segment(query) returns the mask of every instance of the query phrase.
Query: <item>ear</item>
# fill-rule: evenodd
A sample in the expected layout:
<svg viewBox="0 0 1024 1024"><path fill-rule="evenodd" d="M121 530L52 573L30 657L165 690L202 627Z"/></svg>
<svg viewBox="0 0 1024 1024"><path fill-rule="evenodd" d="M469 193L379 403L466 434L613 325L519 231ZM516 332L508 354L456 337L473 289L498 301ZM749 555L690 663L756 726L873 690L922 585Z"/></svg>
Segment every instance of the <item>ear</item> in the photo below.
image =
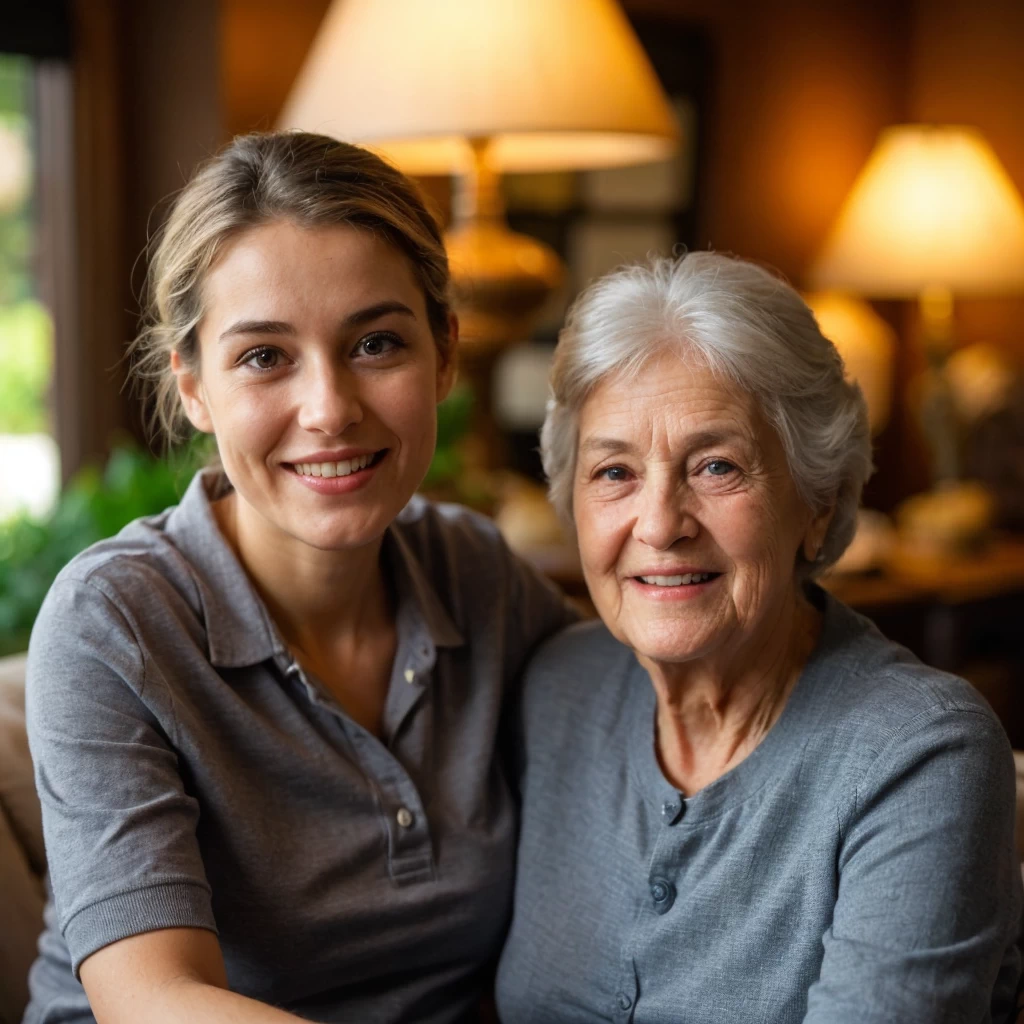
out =
<svg viewBox="0 0 1024 1024"><path fill-rule="evenodd" d="M438 360L437 377L436 400L439 404L448 396L457 378L458 356L459 323L457 315L452 312L449 316L449 341L446 358Z"/></svg>
<svg viewBox="0 0 1024 1024"><path fill-rule="evenodd" d="M171 351L170 365L176 379L177 388L187 417L197 430L204 433L213 433L213 423L207 406L204 389L198 374L188 368L177 351Z"/></svg>
<svg viewBox="0 0 1024 1024"><path fill-rule="evenodd" d="M805 559L812 563L816 561L823 547L824 541L835 512L835 506L831 505L812 519L808 525L803 539L802 550Z"/></svg>

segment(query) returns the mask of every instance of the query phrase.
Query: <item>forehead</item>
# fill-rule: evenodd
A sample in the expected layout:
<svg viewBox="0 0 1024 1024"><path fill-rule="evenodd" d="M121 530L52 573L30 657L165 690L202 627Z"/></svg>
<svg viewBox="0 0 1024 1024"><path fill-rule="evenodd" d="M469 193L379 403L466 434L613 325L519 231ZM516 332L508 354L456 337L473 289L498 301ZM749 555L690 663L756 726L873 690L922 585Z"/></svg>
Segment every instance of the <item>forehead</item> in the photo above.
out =
<svg viewBox="0 0 1024 1024"><path fill-rule="evenodd" d="M286 319L305 310L338 307L340 311L389 299L399 299L425 315L425 299L408 258L382 237L364 229L347 225L305 227L286 220L278 220L245 229L224 245L203 281L203 297L207 316L232 315L243 305L247 316Z"/></svg>
<svg viewBox="0 0 1024 1024"><path fill-rule="evenodd" d="M753 396L715 374L700 360L673 352L665 352L649 362L635 375L610 375L597 386L584 403L579 419L581 439L588 433L599 429L605 433L610 426L623 431L646 431L652 428L684 431L705 430L710 420L755 434L760 433L766 423Z"/></svg>

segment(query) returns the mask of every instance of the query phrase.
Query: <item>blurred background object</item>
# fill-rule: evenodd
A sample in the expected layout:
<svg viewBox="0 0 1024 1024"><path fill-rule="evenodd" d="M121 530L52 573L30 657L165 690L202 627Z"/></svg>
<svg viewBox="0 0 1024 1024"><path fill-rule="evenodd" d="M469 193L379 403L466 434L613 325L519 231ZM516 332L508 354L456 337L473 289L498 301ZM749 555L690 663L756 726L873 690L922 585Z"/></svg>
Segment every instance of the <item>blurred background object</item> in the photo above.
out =
<svg viewBox="0 0 1024 1024"><path fill-rule="evenodd" d="M540 479L536 432L544 411L546 367L567 305L587 280L626 260L680 248L715 248L769 264L799 287L818 287L811 271L884 130L899 125L967 125L981 133L1018 193L1024 186L1024 6L1017 0L865 0L856 4L807 0L619 0L615 24L628 23L670 108L677 145L672 155L639 166L520 171L502 163L496 186L512 229L551 248L562 266L562 282L541 309L509 314L493 362L494 378L454 397L442 414L442 441L429 482L433 492L494 510L511 536L571 589L582 586L571 560L560 559L539 493L503 475L481 476L464 450L476 439L472 408L490 392L502 470ZM0 276L19 266L20 292L0 283L0 436L43 439L53 458L19 455L15 469L0 461L0 489L22 522L45 523L59 492L84 466L105 466L117 437L142 439L143 409L124 387L123 345L134 333L145 262L139 258L176 191L199 162L236 133L279 125L317 41L337 15L330 0L37 0L8 5L0 22L0 60L17 67L18 87L0 86ZM1024 669L1018 624L1024 611L1024 296L998 291L1021 262L1013 256L986 277L968 294L946 279L955 296L955 332L943 366L956 426L959 477L981 483L992 499L992 545L968 555L913 560L875 516L858 571L829 584L932 663L969 673L1024 742L1024 696L1014 682ZM865 494L868 507L892 518L903 501L932 487L930 448L914 407L915 381L928 367L915 294L849 282L845 326L827 325L869 400L878 469ZM381 99L426 64L464 74L473 62L454 61L461 29L439 30L440 16L454 10L466 29L503 5L471 0L420 3L408 14L396 0L375 0L365 16L390 15L388 44L354 54L365 70L353 98L376 123L383 118ZM506 111L547 91L553 112L557 75L537 68L598 53L598 31L550 28L539 50L505 50L457 92L434 98L464 119L468 101L489 124L462 122L457 135L494 136ZM449 163L420 179L446 227L459 205ZM516 16L550 18L562 4L520 0ZM35 471L51 482L32 502L23 489ZM426 116L418 91L397 104ZM409 67L384 71L393 54L411 54ZM594 90L616 82L605 71Z"/></svg>
<svg viewBox="0 0 1024 1024"><path fill-rule="evenodd" d="M861 388L867 405L871 432L876 437L887 424L891 413L896 332L864 301L838 291L806 293L804 298L814 314L822 333L833 342L843 359L848 377L856 381Z"/></svg>

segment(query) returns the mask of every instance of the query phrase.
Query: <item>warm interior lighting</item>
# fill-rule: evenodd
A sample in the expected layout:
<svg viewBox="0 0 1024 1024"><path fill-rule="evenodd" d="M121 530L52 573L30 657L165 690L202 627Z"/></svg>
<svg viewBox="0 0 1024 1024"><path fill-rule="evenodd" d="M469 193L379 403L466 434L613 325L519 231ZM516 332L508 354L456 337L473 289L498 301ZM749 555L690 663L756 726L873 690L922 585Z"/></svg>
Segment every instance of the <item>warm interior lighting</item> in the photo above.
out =
<svg viewBox="0 0 1024 1024"><path fill-rule="evenodd" d="M873 297L919 297L929 288L932 307L939 288L960 294L997 294L1024 290L1024 202L987 142L971 127L897 126L884 131L845 203L810 277L815 287L838 288Z"/></svg>
<svg viewBox="0 0 1024 1024"><path fill-rule="evenodd" d="M931 476L936 489L905 504L900 517L904 534L948 551L978 542L989 528L991 505L975 485L961 484L961 439L952 384L945 365L954 344L953 301L957 295L992 295L1024 291L1024 202L988 144L977 131L969 127L897 126L884 131L845 203L822 252L809 276L815 287L841 289L869 297L918 299L926 367L911 383L909 394L931 452Z"/></svg>
<svg viewBox="0 0 1024 1024"><path fill-rule="evenodd" d="M807 294L803 297L814 314L822 333L835 345L843 359L848 377L860 385L868 408L869 422L872 434L877 436L887 424L891 409L892 378L896 339L894 330L865 302L843 293L826 291Z"/></svg>
<svg viewBox="0 0 1024 1024"><path fill-rule="evenodd" d="M353 142L371 145L410 174L443 174L469 169L472 157L466 139L487 138L489 163L496 172L611 166L659 159L670 155L678 133L677 124L646 56L615 0L334 0L280 120L283 126L323 132Z"/></svg>

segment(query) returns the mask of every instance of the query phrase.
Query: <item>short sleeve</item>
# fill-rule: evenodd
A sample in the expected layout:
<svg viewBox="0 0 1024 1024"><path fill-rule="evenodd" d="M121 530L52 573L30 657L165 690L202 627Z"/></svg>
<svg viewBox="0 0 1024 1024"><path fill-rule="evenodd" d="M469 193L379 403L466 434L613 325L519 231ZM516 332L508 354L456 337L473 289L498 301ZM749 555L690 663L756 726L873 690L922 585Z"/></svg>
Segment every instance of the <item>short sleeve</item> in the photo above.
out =
<svg viewBox="0 0 1024 1024"><path fill-rule="evenodd" d="M200 927L216 931L207 882L195 834L199 811L196 799L185 791L173 745L173 707L164 691L147 691L146 662L124 608L102 581L86 582L64 578L55 583L37 620L30 645L26 689L27 727L42 810L46 851L59 926L68 945L76 975L83 959L104 946L134 934L165 927Z"/></svg>
<svg viewBox="0 0 1024 1024"><path fill-rule="evenodd" d="M957 1022L1010 1020L1020 965L1017 943L1021 920L1021 874L1013 845L1015 786L1010 748L998 722L983 709L945 706L920 713L896 732L858 785L854 810L845 823L838 867L839 887L832 925L824 937L824 958L818 981L810 988L806 1021L810 1024L870 1024L895 1021Z"/></svg>

